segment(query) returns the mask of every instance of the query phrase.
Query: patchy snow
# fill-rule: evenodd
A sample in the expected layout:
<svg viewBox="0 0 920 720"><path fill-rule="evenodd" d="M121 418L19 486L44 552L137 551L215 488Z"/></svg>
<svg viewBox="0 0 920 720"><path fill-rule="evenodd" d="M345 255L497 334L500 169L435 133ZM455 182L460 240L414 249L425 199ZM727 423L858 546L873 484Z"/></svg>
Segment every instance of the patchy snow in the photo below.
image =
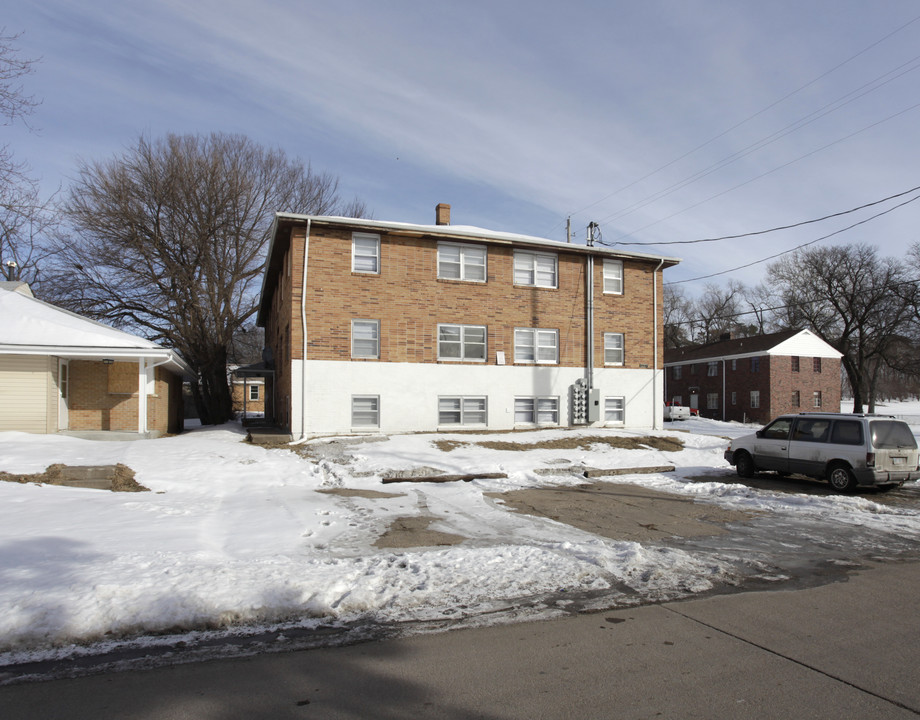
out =
<svg viewBox="0 0 920 720"><path fill-rule="evenodd" d="M318 451L329 439L304 444L319 447L311 460L289 451L249 445L238 425L196 429L176 437L130 442L96 442L61 436L0 432L0 471L38 473L53 463L88 465L125 463L151 492L121 493L0 481L0 665L79 652L72 645L157 642L151 635L222 628L245 634L254 628L356 621L392 622L478 616L533 598L592 592L646 599L676 597L736 581L734 567L713 554L606 539L548 519L511 512L483 493L584 481L573 475L543 475L536 470L576 466L603 468L676 465L677 472L612 478L735 508L850 524L920 538L920 511L880 504L868 496L843 497L764 491L731 482L698 482L691 479L715 470L729 471L722 455L728 438L752 432L754 427L691 418L653 434L682 439L684 450L618 449L599 443L582 449L488 450L478 442L526 443L583 436L642 437L649 433L620 430L551 430L507 434L401 435L365 443L343 437L353 461L346 465ZM456 546L398 550L380 550L373 545L395 518L425 514L437 518L431 528L468 538ZM502 472L507 479L446 483L382 484L383 473L423 467L451 473ZM345 496L315 492L334 487L392 493L394 497ZM898 413L920 416L920 403L899 406ZM454 441L450 449L439 449L435 441Z"/></svg>

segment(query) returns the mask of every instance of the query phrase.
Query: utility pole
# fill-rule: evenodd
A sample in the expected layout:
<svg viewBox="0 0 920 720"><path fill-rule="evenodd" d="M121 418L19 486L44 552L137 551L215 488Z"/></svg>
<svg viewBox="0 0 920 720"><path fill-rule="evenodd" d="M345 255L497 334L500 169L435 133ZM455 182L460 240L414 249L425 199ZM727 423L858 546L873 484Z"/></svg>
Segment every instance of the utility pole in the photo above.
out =
<svg viewBox="0 0 920 720"><path fill-rule="evenodd" d="M568 216L566 222L566 235L567 239L566 242L570 244L571 242L571 216Z"/></svg>

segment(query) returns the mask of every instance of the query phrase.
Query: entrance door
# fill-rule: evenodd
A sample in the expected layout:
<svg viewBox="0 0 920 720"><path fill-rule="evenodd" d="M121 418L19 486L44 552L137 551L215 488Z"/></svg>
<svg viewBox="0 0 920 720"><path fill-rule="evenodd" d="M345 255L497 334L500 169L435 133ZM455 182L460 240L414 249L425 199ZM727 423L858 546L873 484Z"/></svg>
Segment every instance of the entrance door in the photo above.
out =
<svg viewBox="0 0 920 720"><path fill-rule="evenodd" d="M58 407L59 411L58 430L67 430L69 427L69 414L68 410L69 398L69 360L60 359L59 362L58 379L59 399Z"/></svg>
<svg viewBox="0 0 920 720"><path fill-rule="evenodd" d="M690 394L690 403L689 407L693 410L699 411L699 394Z"/></svg>

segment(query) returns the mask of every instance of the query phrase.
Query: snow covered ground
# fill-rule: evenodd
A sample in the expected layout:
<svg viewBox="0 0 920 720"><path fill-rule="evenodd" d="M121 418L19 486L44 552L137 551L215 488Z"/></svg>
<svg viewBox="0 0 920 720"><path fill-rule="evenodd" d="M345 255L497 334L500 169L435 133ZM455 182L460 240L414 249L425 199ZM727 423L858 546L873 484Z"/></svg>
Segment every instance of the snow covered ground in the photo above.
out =
<svg viewBox="0 0 920 720"><path fill-rule="evenodd" d="M404 435L348 446L353 461L346 465L331 457L305 458L286 449L267 449L247 444L239 425L196 429L176 437L134 442L96 442L61 436L0 432L0 470L13 473L43 472L50 463L86 465L125 463L151 492L123 493L0 481L0 665L100 651L130 644L175 642L177 637L253 633L266 628L307 628L332 623L420 621L480 617L533 598L595 593L608 604L678 597L736 581L737 567L715 554L606 539L551 520L512 512L483 493L578 482L575 476L537 474L537 469L576 465L599 468L675 465L676 473L619 476L616 480L689 496L724 507L857 526L920 540L920 508L879 504L871 495L845 497L758 490L732 482L722 456L727 438L754 431L752 426L691 419L654 434L681 438L683 451L623 450L600 444L577 450L543 449L525 451L483 448L479 442L533 443L561 437L588 436L640 437L648 433L592 429L480 435ZM436 517L433 529L468 538L448 548L379 549L373 545L395 518L422 514ZM383 473L423 467L454 473L502 472L508 479L444 483L381 484ZM315 492L336 487L387 493L392 496L366 497ZM920 417L920 402L880 407L879 411ZM690 480L715 469L727 476L717 483ZM444 439L457 442L450 450L434 445Z"/></svg>

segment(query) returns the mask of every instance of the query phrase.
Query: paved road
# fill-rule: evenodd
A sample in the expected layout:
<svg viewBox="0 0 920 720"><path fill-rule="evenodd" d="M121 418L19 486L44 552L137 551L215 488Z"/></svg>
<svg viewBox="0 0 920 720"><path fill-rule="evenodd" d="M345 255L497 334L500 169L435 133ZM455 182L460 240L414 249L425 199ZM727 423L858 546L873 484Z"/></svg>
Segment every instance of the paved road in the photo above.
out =
<svg viewBox="0 0 920 720"><path fill-rule="evenodd" d="M509 719L514 718L796 718L917 718L920 706L920 563L894 562L869 567L840 582L803 590L744 593L569 617L561 620L466 630L351 646L205 663L0 688L0 719L32 719L217 720L268 718L326 719L385 718Z"/></svg>

